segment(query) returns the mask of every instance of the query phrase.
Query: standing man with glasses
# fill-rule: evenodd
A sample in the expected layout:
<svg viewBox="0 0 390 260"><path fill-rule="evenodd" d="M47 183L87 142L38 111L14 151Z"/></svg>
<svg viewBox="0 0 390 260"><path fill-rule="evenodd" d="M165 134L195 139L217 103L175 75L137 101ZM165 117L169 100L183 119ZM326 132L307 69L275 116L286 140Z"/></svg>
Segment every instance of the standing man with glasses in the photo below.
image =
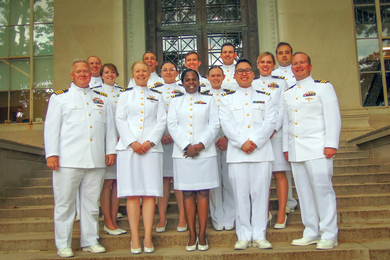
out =
<svg viewBox="0 0 390 260"><path fill-rule="evenodd" d="M254 75L250 62L246 60L241 60L236 63L235 75L239 88L234 92L225 93L221 101L220 112L221 125L224 132L228 139L227 158L229 179L233 189L233 193L236 211L236 232L238 239L233 249L245 249L250 246L252 241L253 246L263 249L268 249L273 247L266 239L266 230L268 215L268 207L269 191L271 180L271 163L274 159L272 145L270 139L275 127L276 122L275 115L275 109L271 98L268 93L254 90L252 86Z"/></svg>

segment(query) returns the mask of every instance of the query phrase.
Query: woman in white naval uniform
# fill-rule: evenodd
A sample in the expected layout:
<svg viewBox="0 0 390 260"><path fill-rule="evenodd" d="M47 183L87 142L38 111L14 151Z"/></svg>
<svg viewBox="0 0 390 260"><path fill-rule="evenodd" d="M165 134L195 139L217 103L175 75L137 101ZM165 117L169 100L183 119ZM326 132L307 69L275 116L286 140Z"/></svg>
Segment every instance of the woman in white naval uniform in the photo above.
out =
<svg viewBox="0 0 390 260"><path fill-rule="evenodd" d="M229 181L228 170L228 166L226 162L226 153L228 140L223 131L221 127L215 140L215 144L217 149L218 171L220 179L220 186L210 190L210 214L212 221L215 230L220 231L225 230L229 231L234 229L235 215L235 207L232 187ZM222 88L223 83L226 79L222 68L218 66L214 66L210 68L208 78L212 87L210 90L219 108L223 94L231 92L231 90Z"/></svg>
<svg viewBox="0 0 390 260"><path fill-rule="evenodd" d="M133 88L123 89L118 101L116 116L117 127L120 138L117 146L118 154L117 163L118 197L127 197L127 213L129 220L131 235L131 252L136 254L141 253L141 245L139 239L140 199L142 196L142 213L145 233L144 246L144 252L149 253L154 252L152 237L153 222L155 207L155 196L163 196L162 173L163 149L160 141L166 126L166 114L162 98L160 94L147 88L147 83L150 73L148 66L144 61L136 61L132 67L132 76L136 84Z"/></svg>
<svg viewBox="0 0 390 260"><path fill-rule="evenodd" d="M156 228L156 232L160 233L165 231L167 224L166 215L170 194L170 184L173 179L173 160L172 156L173 148L173 139L166 128L161 140L164 149L163 164L163 197L158 197L159 223ZM156 86L155 89L161 91L166 111L168 114L169 104L173 95L182 93L182 88L177 84L175 79L178 74L176 65L170 62L166 62L162 65L161 74L165 83L161 86ZM179 211L179 222L177 228L177 232L182 232L187 231L187 226L184 212L183 195L181 190L175 190L175 194Z"/></svg>
<svg viewBox="0 0 390 260"><path fill-rule="evenodd" d="M268 52L263 52L258 57L257 62L257 66L260 72L260 78L254 80L252 85L254 89L270 93L274 105L276 109L276 124L273 136L271 138L275 160L272 164L272 172L275 178L276 184L276 188L279 206L278 218L274 227L276 229L282 229L286 227L287 216L286 211L288 188L288 182L286 176L286 171L291 169L290 164L285 160L283 152L282 136L283 136L282 126L283 122L283 113L278 111L282 108L282 96L284 92L288 87L287 83L283 77L271 76L271 75L276 63L275 59L272 53ZM272 216L269 212L269 219L272 220Z"/></svg>
<svg viewBox="0 0 390 260"><path fill-rule="evenodd" d="M106 172L105 179L101 193L100 200L101 208L104 218L105 224L103 229L107 234L112 235L119 235L127 233L125 230L119 228L116 222L119 205L119 200L117 196L116 165L115 163L114 165L106 167ZM116 79L119 74L117 69L114 64L109 63L103 65L100 71L100 76L104 82L101 86L97 86L93 88L93 89L101 92L107 94L108 101L110 105L115 116L117 104L119 97L121 88L115 84Z"/></svg>
<svg viewBox="0 0 390 260"><path fill-rule="evenodd" d="M174 179L174 188L183 191L185 213L189 231L189 241L186 248L187 251L195 251L198 243L198 249L203 251L208 249L208 244L206 238L206 229L209 206L209 190L219 186L219 181L217 167L216 151L214 141L219 129L218 108L211 94L207 92L203 93L199 93L199 77L195 70L189 69L183 72L181 77L183 81L186 93L176 95L171 102L168 115L168 129L174 141L173 159ZM196 237L196 229L195 225L196 213L198 213L199 227L199 238ZM194 195L197 195L197 203Z"/></svg>

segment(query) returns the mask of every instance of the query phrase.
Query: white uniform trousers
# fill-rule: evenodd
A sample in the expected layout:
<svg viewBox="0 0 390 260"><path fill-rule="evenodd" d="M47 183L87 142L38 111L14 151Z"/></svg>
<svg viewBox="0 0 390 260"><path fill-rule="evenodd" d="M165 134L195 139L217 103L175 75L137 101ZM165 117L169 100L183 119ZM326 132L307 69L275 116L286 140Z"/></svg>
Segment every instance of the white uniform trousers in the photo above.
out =
<svg viewBox="0 0 390 260"><path fill-rule="evenodd" d="M73 226L75 215L75 202L77 191L80 188L80 204L81 208L80 217L80 247L86 247L91 246L97 243L98 235L99 198L105 174L105 168L84 169L76 168L69 168L59 167L58 171L53 171L53 187L55 206L54 212L55 234L55 241L57 249L71 247Z"/></svg>
<svg viewBox="0 0 390 260"><path fill-rule="evenodd" d="M241 163L229 163L229 179L232 185L234 197L236 213L236 233L239 240L245 240L249 241L256 240L262 240L266 239L266 231L268 215L268 208L269 190L271 182L271 162L259 162L255 163L247 162ZM251 215L251 206L252 208L252 218Z"/></svg>
<svg viewBox="0 0 390 260"><path fill-rule="evenodd" d="M305 229L303 233L303 237L311 239L315 239L319 238L337 241L338 228L337 223L336 195L334 191L332 183L333 169L333 159L322 158L301 162L292 162L291 164L299 199L302 219Z"/></svg>
<svg viewBox="0 0 390 260"><path fill-rule="evenodd" d="M297 205L297 201L293 198L292 191L292 172L291 170L287 170L286 173L286 177L288 181L288 191L287 204L291 209L295 209L295 208Z"/></svg>
<svg viewBox="0 0 390 260"><path fill-rule="evenodd" d="M215 228L230 227L234 227L235 215L236 215L235 210L234 200L232 187L229 180L228 171L228 166L226 162L226 151L222 151L217 148L217 156L218 170L220 182L220 186L216 188L210 190L210 213L213 225Z"/></svg>

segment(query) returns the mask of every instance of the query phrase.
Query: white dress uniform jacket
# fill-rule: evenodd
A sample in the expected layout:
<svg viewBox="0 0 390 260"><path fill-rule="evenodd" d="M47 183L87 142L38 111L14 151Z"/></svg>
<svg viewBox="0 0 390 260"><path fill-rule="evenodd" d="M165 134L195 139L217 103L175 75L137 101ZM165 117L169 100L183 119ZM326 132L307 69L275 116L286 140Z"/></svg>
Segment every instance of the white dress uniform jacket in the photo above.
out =
<svg viewBox="0 0 390 260"><path fill-rule="evenodd" d="M289 153L289 161L294 162L299 162L322 158L326 158L323 152L325 147L333 148L337 149L338 147L341 128L341 121L338 101L336 93L332 85L326 81L315 81L310 75L284 92L284 104L285 116L283 130L283 150Z"/></svg>
<svg viewBox="0 0 390 260"><path fill-rule="evenodd" d="M292 65L291 65L284 67L280 66L277 69L273 70L272 75L275 76L283 76L287 82L288 86L290 87L297 83L294 75L292 71Z"/></svg>
<svg viewBox="0 0 390 260"><path fill-rule="evenodd" d="M51 96L47 112L45 123L45 146L46 158L53 156L59 156L59 163L61 167L80 168L105 168L105 156L109 154L116 154L117 135L116 134L113 113L106 96L98 93L89 88L80 88L72 83L68 90L63 90L63 94L59 93Z"/></svg>
<svg viewBox="0 0 390 260"><path fill-rule="evenodd" d="M225 78L221 86L224 89L235 90L239 87L234 76L235 72L235 66L234 64L230 65L224 65L224 63L221 67L224 73L225 77Z"/></svg>
<svg viewBox="0 0 390 260"><path fill-rule="evenodd" d="M151 73L147 83L148 88L150 88L157 85L158 86L160 86L164 84L164 81L155 71ZM130 88L135 86L136 85L133 78L131 78L128 84L127 88Z"/></svg>
<svg viewBox="0 0 390 260"><path fill-rule="evenodd" d="M264 93L258 93L252 87L244 88L239 87L235 93L228 94L221 99L220 116L222 128L225 134L228 138L227 163L254 162L258 162L273 161L274 159L270 137L274 130L276 121L275 110L271 96ZM242 145L248 140L253 141L258 147L250 154L245 154L241 149Z"/></svg>
<svg viewBox="0 0 390 260"><path fill-rule="evenodd" d="M91 79L89 85L90 88L94 88L100 86L104 85L103 84L103 81L101 77L91 77Z"/></svg>
<svg viewBox="0 0 390 260"><path fill-rule="evenodd" d="M202 142L205 148L197 158L206 158L216 156L216 151L214 142L219 128L218 108L211 93L201 94L197 92L193 94L184 93L183 95L178 95L171 101L168 116L168 126L169 132L174 140L173 158L185 158L183 155L183 151L189 144L194 145ZM194 116L195 112L197 116Z"/></svg>

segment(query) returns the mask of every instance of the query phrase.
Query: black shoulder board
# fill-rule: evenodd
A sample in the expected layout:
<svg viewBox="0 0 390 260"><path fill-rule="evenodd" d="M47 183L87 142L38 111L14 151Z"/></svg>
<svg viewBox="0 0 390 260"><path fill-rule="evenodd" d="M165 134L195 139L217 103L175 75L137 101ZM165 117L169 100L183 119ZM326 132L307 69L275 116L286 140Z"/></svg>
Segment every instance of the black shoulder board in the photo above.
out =
<svg viewBox="0 0 390 260"><path fill-rule="evenodd" d="M208 90L200 92L201 95L206 95L213 96L213 94L208 91L210 90Z"/></svg>
<svg viewBox="0 0 390 260"><path fill-rule="evenodd" d="M175 95L170 96L173 98L178 97L183 95L185 94L181 92Z"/></svg>
<svg viewBox="0 0 390 260"><path fill-rule="evenodd" d="M159 87L160 87L164 85L162 82L157 82L154 84L155 85L150 88Z"/></svg>
<svg viewBox="0 0 390 260"><path fill-rule="evenodd" d="M272 76L272 78L274 78L285 79L285 77L283 76Z"/></svg>
<svg viewBox="0 0 390 260"><path fill-rule="evenodd" d="M285 92L289 90L290 89L291 89L297 85L295 84L289 88L285 90Z"/></svg>
<svg viewBox="0 0 390 260"><path fill-rule="evenodd" d="M150 88L150 90L157 93L162 94L162 92L152 88Z"/></svg>
<svg viewBox="0 0 390 260"><path fill-rule="evenodd" d="M92 89L99 88L103 86L99 85L98 86L92 87Z"/></svg>
<svg viewBox="0 0 390 260"><path fill-rule="evenodd" d="M202 78L207 79L207 77L203 76L201 76Z"/></svg>
<svg viewBox="0 0 390 260"><path fill-rule="evenodd" d="M221 95L224 96L235 93L236 91L231 90L227 90L229 91Z"/></svg>
<svg viewBox="0 0 390 260"><path fill-rule="evenodd" d="M325 80L313 80L317 83L329 83L329 81Z"/></svg>
<svg viewBox="0 0 390 260"><path fill-rule="evenodd" d="M69 89L68 88L64 88L64 89L59 90L53 93L56 95L62 94L68 92Z"/></svg>
<svg viewBox="0 0 390 260"><path fill-rule="evenodd" d="M133 89L133 87L129 87L131 88L124 88L119 91L123 92L128 91Z"/></svg>
<svg viewBox="0 0 390 260"><path fill-rule="evenodd" d="M94 92L100 95L107 97L107 93L106 95L105 93L94 90Z"/></svg>
<svg viewBox="0 0 390 260"><path fill-rule="evenodd" d="M121 89L122 90L124 88L117 86L119 85L114 85L115 87Z"/></svg>
<svg viewBox="0 0 390 260"><path fill-rule="evenodd" d="M266 95L270 95L270 93L258 90L255 91L258 93L265 94Z"/></svg>

